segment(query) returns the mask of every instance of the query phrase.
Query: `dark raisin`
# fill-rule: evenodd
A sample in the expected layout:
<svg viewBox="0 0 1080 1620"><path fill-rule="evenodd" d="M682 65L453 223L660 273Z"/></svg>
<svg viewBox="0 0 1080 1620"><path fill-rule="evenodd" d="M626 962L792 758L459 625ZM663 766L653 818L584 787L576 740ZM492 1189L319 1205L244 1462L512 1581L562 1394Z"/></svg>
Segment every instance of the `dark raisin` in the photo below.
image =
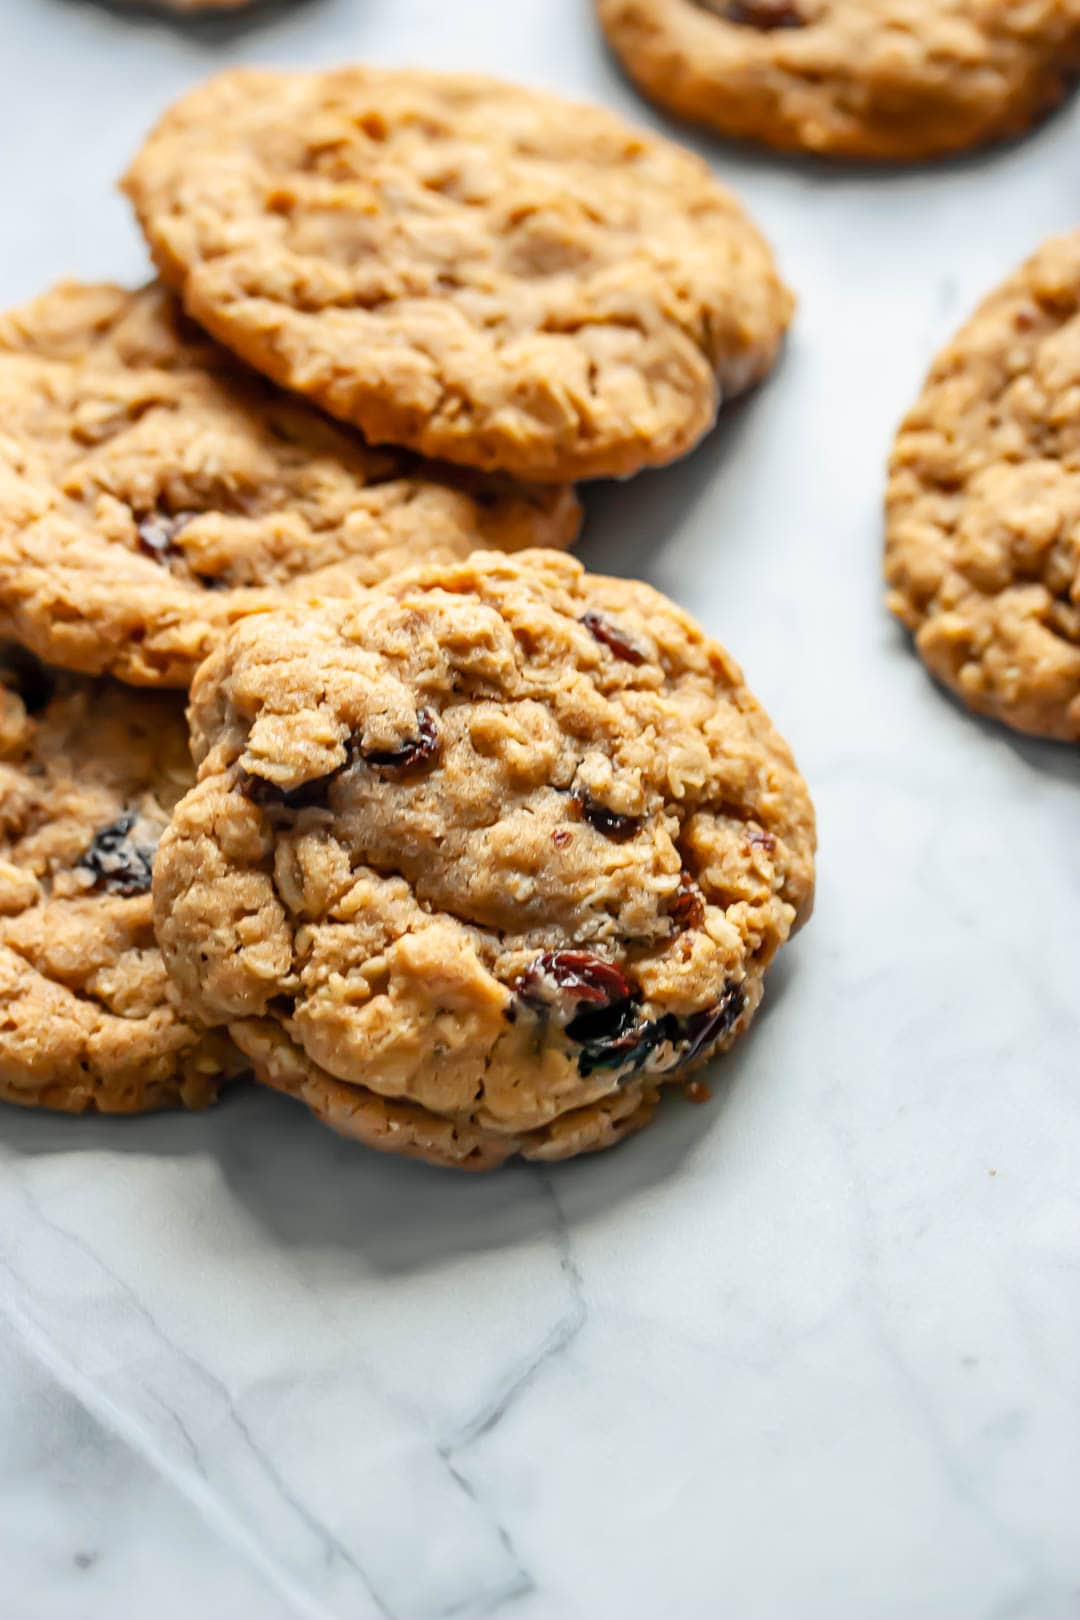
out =
<svg viewBox="0 0 1080 1620"><path fill-rule="evenodd" d="M438 755L440 744L438 725L435 717L427 708L418 711L417 719L418 729L416 737L407 740L394 750L360 750L360 756L369 767L383 770L410 771L429 766Z"/></svg>
<svg viewBox="0 0 1080 1620"><path fill-rule="evenodd" d="M679 1060L681 1064L687 1064L729 1031L734 1025L745 1007L745 994L741 986L730 981L725 986L716 1005L712 1008L679 1020L679 1037L688 1043Z"/></svg>
<svg viewBox="0 0 1080 1620"><path fill-rule="evenodd" d="M47 707L56 690L56 679L52 671L27 650L15 644L5 644L0 650L0 683L17 694L28 714L36 715Z"/></svg>
<svg viewBox="0 0 1080 1620"><path fill-rule="evenodd" d="M575 790L571 795L571 801L584 819L598 831L618 842L629 840L641 829L643 818L619 813L599 804L582 790Z"/></svg>
<svg viewBox="0 0 1080 1620"><path fill-rule="evenodd" d="M789 0L726 0L697 0L707 9L715 12L728 22L765 31L804 27L807 22L798 5Z"/></svg>
<svg viewBox="0 0 1080 1620"><path fill-rule="evenodd" d="M666 1073L690 1064L734 1025L745 1004L745 996L740 986L729 982L715 1006L702 1012L684 1017L668 1014L652 1021L635 1021L636 1010L631 1006L631 1018L608 1031L584 1028L582 1019L575 1019L566 1031L573 1038L584 1038L578 1066L583 1078L599 1068L617 1068L624 1071L621 1078L628 1079L645 1065L659 1046L669 1046L672 1050L669 1060L653 1065L654 1072Z"/></svg>
<svg viewBox="0 0 1080 1620"><path fill-rule="evenodd" d="M144 552L158 561L164 560L173 547L174 541L184 527L191 521L194 514L188 513L171 514L151 512L136 519L136 531L140 545Z"/></svg>
<svg viewBox="0 0 1080 1620"><path fill-rule="evenodd" d="M580 1047L577 1067L584 1078L599 1069L620 1069L620 1080L629 1078L652 1060L651 1071L664 1074L687 1065L730 1030L746 1005L742 986L728 982L714 1006L683 1018L671 1013L646 1021L639 1014L639 993L622 970L605 959L582 950L563 950L541 954L519 977L514 986L519 1002L542 1014L561 1013L566 1036ZM659 1047L671 1049L653 1057Z"/></svg>
<svg viewBox="0 0 1080 1620"><path fill-rule="evenodd" d="M342 766L327 774L286 790L264 778L241 770L238 781L239 791L254 804L270 811L297 811L307 808L328 808L330 786L346 767Z"/></svg>
<svg viewBox="0 0 1080 1620"><path fill-rule="evenodd" d="M573 833L566 829L560 828L554 831L552 835L552 842L556 848L562 849L568 846L573 840Z"/></svg>
<svg viewBox="0 0 1080 1620"><path fill-rule="evenodd" d="M619 1061L616 1054L632 1051L640 1038L641 1031L647 1027L639 1019L636 1001L625 999L597 1008L588 1009L576 1015L565 1028L569 1038L589 1050L602 1048L609 1056L609 1062Z"/></svg>
<svg viewBox="0 0 1080 1620"><path fill-rule="evenodd" d="M632 1018L629 1023L608 1033L602 1030L587 1033L578 1062L579 1071L584 1078L599 1068L618 1068L625 1071L623 1078L630 1078L645 1062L656 1046L664 1041L674 1041L677 1033L677 1020L670 1013L658 1020L639 1020L635 1008L631 1008Z"/></svg>
<svg viewBox="0 0 1080 1620"><path fill-rule="evenodd" d="M608 647L614 656L635 666L639 666L645 662L646 655L626 634L622 629L600 613L590 610L583 615L580 621L598 642Z"/></svg>
<svg viewBox="0 0 1080 1620"><path fill-rule="evenodd" d="M520 977L515 987L522 1002L539 1012L560 1014L568 1038L583 1047L578 1066L584 1075L599 1065L616 1066L635 1048L638 1038L637 992L621 968L587 951L565 950L540 955Z"/></svg>
<svg viewBox="0 0 1080 1620"><path fill-rule="evenodd" d="M690 874L684 870L681 875L680 882L669 908L669 914L675 927L680 930L687 930L700 927L705 917L705 905L701 893Z"/></svg>
<svg viewBox="0 0 1080 1620"><path fill-rule="evenodd" d="M514 986L522 1000L535 1008L546 1009L559 1002L567 1002L575 1009L582 1006L607 1007L615 1003L630 1000L633 995L632 985L620 968L593 953L579 950L561 950L542 954L520 975Z"/></svg>
<svg viewBox="0 0 1080 1620"><path fill-rule="evenodd" d="M92 874L95 888L126 897L147 893L151 886L152 866L157 844L131 838L139 817L130 809L97 833L76 864L79 868Z"/></svg>

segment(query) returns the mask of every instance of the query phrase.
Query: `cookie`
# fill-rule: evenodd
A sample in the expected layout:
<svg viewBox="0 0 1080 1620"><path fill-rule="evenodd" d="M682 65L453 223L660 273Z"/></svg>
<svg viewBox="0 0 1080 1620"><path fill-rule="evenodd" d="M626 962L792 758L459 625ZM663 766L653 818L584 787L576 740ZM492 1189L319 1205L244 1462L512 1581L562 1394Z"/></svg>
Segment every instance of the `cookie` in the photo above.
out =
<svg viewBox="0 0 1080 1620"><path fill-rule="evenodd" d="M124 181L161 273L199 322L248 362L362 430L371 442L392 442L454 462L546 481L624 474L681 456L710 428L721 400L748 387L770 368L792 309L769 250L738 204L698 158L601 110L485 78L357 67L325 72L230 71L192 91L164 115Z"/></svg>
<svg viewBox="0 0 1080 1620"><path fill-rule="evenodd" d="M219 1082L244 1066L225 1037L198 1032L170 1009L164 967L153 936L150 882L156 847L173 805L193 781L182 702L169 694L136 693L111 682L94 682L47 669L20 649L0 648L0 1097L12 1102L75 1112L131 1113L177 1103L196 1108L213 1101Z"/></svg>
<svg viewBox="0 0 1080 1620"><path fill-rule="evenodd" d="M109 673L133 684L185 687L208 649L235 619L273 604L283 587L307 597L355 591L417 561L458 559L475 548L570 544L581 514L569 486L531 488L420 461L406 451L370 449L358 436L268 383L198 332L160 284L133 293L113 286L66 283L0 320L0 633L15 637L51 663L93 674Z"/></svg>
<svg viewBox="0 0 1080 1620"><path fill-rule="evenodd" d="M207 1023L224 1023L262 1081L299 1096L334 1126L373 1145L464 1168L487 1168L514 1154L548 1160L607 1145L647 1121L661 1089L733 1042L752 1020L771 958L811 910L814 812L788 750L746 688L734 662L684 613L645 584L591 576L559 552L477 554L456 566L413 571L333 610L282 612L241 623L201 669L192 691L191 724L200 782L178 807L154 868L157 936L183 1006Z"/></svg>
<svg viewBox="0 0 1080 1620"><path fill-rule="evenodd" d="M680 117L708 126L725 136L752 139L776 148L870 160L907 161L936 157L1023 131L1062 98L1080 66L1080 7L1075 0L843 0L595 0L603 30L628 74L649 98Z"/></svg>
<svg viewBox="0 0 1080 1620"><path fill-rule="evenodd" d="M914 634L916 647L931 671L974 710L1028 733L1080 742L1080 230L1051 240L985 301L934 363L919 400L899 430L891 460L887 494L886 571L890 608Z"/></svg>

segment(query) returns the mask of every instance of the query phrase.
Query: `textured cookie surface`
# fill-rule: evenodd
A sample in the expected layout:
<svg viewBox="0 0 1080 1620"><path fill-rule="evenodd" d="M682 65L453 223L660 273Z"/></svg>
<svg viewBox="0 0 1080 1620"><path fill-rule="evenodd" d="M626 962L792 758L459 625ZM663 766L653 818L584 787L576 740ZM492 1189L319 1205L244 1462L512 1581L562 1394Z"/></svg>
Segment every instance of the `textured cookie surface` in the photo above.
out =
<svg viewBox="0 0 1080 1620"><path fill-rule="evenodd" d="M916 646L929 668L972 708L1025 731L1071 741L1080 741L1080 231L1048 241L1018 272L988 298L934 364L921 397L901 427L894 446L888 486L886 564L890 607L915 635Z"/></svg>
<svg viewBox="0 0 1080 1620"><path fill-rule="evenodd" d="M510 558L481 553L454 568L417 570L321 617L287 612L240 624L198 674L191 714L200 784L180 804L155 866L155 910L162 949L185 1006L207 1021L226 1022L260 1078L300 1095L333 1123L375 1145L480 1168L516 1153L549 1159L605 1145L646 1120L662 1083L680 1076L744 1031L760 999L765 966L811 907L814 835L812 807L786 747L744 686L736 666L686 615L644 584L590 576L561 554L539 551Z"/></svg>
<svg viewBox="0 0 1080 1620"><path fill-rule="evenodd" d="M951 152L1021 131L1061 98L1080 65L1080 3L1076 0L596 0L602 27L628 72L647 95L673 112L733 137L754 139L781 148L882 160L914 160Z"/></svg>
<svg viewBox="0 0 1080 1620"><path fill-rule="evenodd" d="M159 284L134 293L111 286L66 283L0 320L0 631L15 637L54 664L146 685L186 686L200 659L230 623L276 599L276 588L334 596L361 588L419 561L457 559L477 546L565 545L575 536L579 518L576 498L567 486L530 488L419 461L406 451L373 449L308 405L283 393L198 332Z"/></svg>
<svg viewBox="0 0 1080 1620"><path fill-rule="evenodd" d="M758 380L772 362L792 306L766 246L737 203L697 158L602 111L483 78L354 68L325 73L232 72L209 81L171 108L134 162L125 182L161 272L200 323L252 364L362 429L372 442L393 442L456 462L548 480L627 473L683 454L712 424L719 401Z"/></svg>
<svg viewBox="0 0 1080 1620"><path fill-rule="evenodd" d="M0 647L0 1098L63 1110L129 1113L179 1102L195 1107L213 1100L219 1080L242 1066L224 1037L197 1033L170 1009L164 968L153 936L150 885L156 847L171 808L193 779L181 700L47 671L18 649Z"/></svg>

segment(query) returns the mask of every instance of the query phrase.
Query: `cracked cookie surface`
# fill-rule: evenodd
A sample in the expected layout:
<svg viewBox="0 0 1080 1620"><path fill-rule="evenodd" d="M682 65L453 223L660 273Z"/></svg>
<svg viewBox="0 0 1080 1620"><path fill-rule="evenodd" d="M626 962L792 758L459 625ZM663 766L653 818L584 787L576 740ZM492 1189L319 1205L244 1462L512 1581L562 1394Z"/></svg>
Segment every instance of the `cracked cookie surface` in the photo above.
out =
<svg viewBox="0 0 1080 1620"><path fill-rule="evenodd" d="M200 781L178 806L153 874L158 938L184 1008L209 1023L225 1024L261 1079L300 1097L337 1127L377 1146L467 1168L485 1168L515 1154L552 1159L606 1145L647 1121L661 1088L730 1044L750 1023L772 956L810 911L813 885L814 812L788 750L746 688L734 662L683 612L644 584L589 575L557 552L479 554L455 567L416 570L331 613L284 612L240 624L198 673L190 713Z"/></svg>
<svg viewBox="0 0 1080 1620"><path fill-rule="evenodd" d="M186 687L201 659L231 622L273 603L282 588L308 596L349 594L419 561L456 559L476 547L570 544L581 514L569 487L531 487L420 461L406 451L379 450L251 371L193 327L160 283L138 291L68 282L0 319L0 633L12 635L50 662L93 674L109 673L134 684Z"/></svg>
<svg viewBox="0 0 1080 1620"><path fill-rule="evenodd" d="M835 0L596 0L599 17L612 48L643 93L680 117L706 125L729 137L753 139L775 147L864 159L908 161L939 156L1023 131L1062 97L1080 68L1080 3L1076 0Z"/></svg>
<svg viewBox="0 0 1080 1620"><path fill-rule="evenodd" d="M193 780L182 703L170 695L132 692L112 682L94 682L47 669L18 648L0 646L0 1097L13 1102L75 1112L132 1113L177 1103L197 1108L213 1100L220 1081L245 1066L225 1037L199 1032L179 1018L169 1005L165 970L153 935L150 882L156 847L171 808Z"/></svg>
<svg viewBox="0 0 1080 1620"><path fill-rule="evenodd" d="M207 82L172 107L148 139L124 180L160 271L199 322L253 365L362 429L371 442L392 442L459 463L546 480L625 474L681 456L711 427L720 401L759 380L772 363L792 308L768 248L739 205L698 158L599 109L485 78L357 67L322 73L229 72Z"/></svg>
<svg viewBox="0 0 1080 1620"><path fill-rule="evenodd" d="M931 671L973 709L1026 732L1080 742L1080 230L1051 240L986 300L934 363L921 396L901 427L894 446L888 483L885 568L891 608L914 635L916 647Z"/></svg>

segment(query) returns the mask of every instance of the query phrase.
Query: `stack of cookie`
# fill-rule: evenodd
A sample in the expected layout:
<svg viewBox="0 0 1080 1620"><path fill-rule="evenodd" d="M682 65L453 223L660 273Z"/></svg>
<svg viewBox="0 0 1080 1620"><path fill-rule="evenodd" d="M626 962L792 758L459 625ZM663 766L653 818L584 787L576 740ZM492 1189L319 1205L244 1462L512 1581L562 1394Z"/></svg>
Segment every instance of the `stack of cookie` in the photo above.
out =
<svg viewBox="0 0 1080 1620"><path fill-rule="evenodd" d="M484 1169L516 1154L548 1160L607 1145L648 1120L663 1084L683 1078L747 1029L767 966L812 906L814 814L790 755L726 654L679 609L643 584L589 576L565 554L581 518L572 479L632 472L683 453L710 427L721 400L763 376L776 353L792 306L760 235L698 160L601 112L479 79L355 69L321 74L228 73L184 98L153 133L125 179L162 280L140 291L66 283L0 321L0 1071L0 1094L16 1102L116 1112L211 1100L220 1082L249 1071L367 1143L444 1163Z"/></svg>

